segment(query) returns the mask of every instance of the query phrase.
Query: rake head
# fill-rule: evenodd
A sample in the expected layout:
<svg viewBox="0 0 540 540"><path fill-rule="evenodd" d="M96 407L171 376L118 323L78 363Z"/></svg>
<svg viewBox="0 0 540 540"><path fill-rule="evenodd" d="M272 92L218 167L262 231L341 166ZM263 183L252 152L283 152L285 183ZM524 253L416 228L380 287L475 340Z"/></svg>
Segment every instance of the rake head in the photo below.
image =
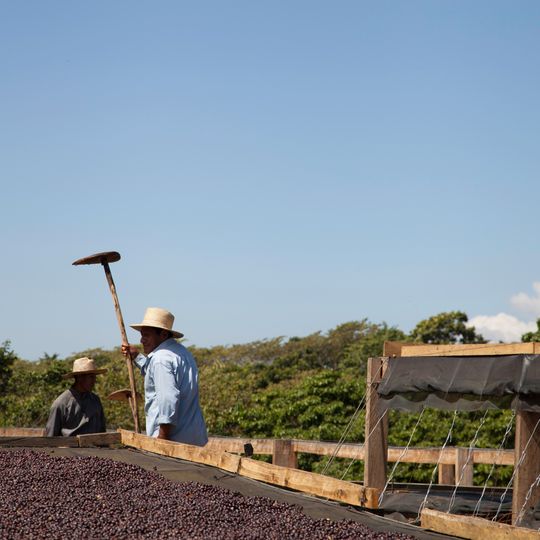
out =
<svg viewBox="0 0 540 540"><path fill-rule="evenodd" d="M102 252L78 259L71 264L76 265L86 265L99 264L110 263L118 261L121 257L119 253L115 251L111 251L107 252Z"/></svg>

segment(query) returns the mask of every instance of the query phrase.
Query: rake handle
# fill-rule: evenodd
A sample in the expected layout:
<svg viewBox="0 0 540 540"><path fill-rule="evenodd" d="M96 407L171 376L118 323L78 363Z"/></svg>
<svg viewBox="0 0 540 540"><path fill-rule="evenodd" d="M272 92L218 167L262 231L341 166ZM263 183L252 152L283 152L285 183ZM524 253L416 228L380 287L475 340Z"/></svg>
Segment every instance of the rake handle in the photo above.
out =
<svg viewBox="0 0 540 540"><path fill-rule="evenodd" d="M106 277L113 299L116 315L122 338L123 345L129 345L129 344L123 319L114 282L108 262L102 259L101 263L104 269ZM139 424L136 389L132 362L130 357L126 358L129 378L131 394L131 398L129 401L132 411L136 433L140 433Z"/></svg>

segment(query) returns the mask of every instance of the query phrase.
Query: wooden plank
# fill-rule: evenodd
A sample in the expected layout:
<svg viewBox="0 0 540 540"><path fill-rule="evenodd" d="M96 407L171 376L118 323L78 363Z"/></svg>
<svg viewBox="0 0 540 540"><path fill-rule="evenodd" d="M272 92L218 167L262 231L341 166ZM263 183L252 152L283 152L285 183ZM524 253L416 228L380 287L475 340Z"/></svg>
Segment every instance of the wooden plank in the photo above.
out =
<svg viewBox="0 0 540 540"><path fill-rule="evenodd" d="M513 450L508 450L486 449L475 448L473 451L473 459L474 463L504 465L514 465L514 454Z"/></svg>
<svg viewBox="0 0 540 540"><path fill-rule="evenodd" d="M64 437L61 436L57 437L0 437L0 446L7 447L78 447L79 443L76 437Z"/></svg>
<svg viewBox="0 0 540 540"><path fill-rule="evenodd" d="M401 356L482 356L480 355L488 356L518 354L535 354L540 344L531 343L497 344L490 343L486 344L459 344L437 345L426 344L424 345L404 345L401 349Z"/></svg>
<svg viewBox="0 0 540 540"><path fill-rule="evenodd" d="M216 467L227 471L236 473L239 467L240 457L236 455L221 451L209 449L202 447L184 444L150 437L121 429L120 430L122 444L162 455L186 460Z"/></svg>
<svg viewBox="0 0 540 540"><path fill-rule="evenodd" d="M388 414L382 410L376 388L382 377L385 364L383 358L369 358L367 368L367 389L365 431L365 449L364 486L371 488L375 488L382 491L386 483L388 447L387 443L388 423Z"/></svg>
<svg viewBox="0 0 540 540"><path fill-rule="evenodd" d="M537 531L494 522L482 518L456 515L429 509L424 509L421 513L421 527L441 533L452 535L471 540L518 540L538 540L539 536Z"/></svg>
<svg viewBox="0 0 540 540"><path fill-rule="evenodd" d="M247 458L241 458L240 467L238 473L260 481L289 488L332 500L336 500L350 504L375 509L378 505L379 490L365 487L345 481L310 472L275 465Z"/></svg>
<svg viewBox="0 0 540 540"><path fill-rule="evenodd" d="M390 447L388 450L388 461L393 462L397 462L427 464L433 464L440 463L454 466L456 458L456 452L454 447L448 447L444 449L438 448L414 448Z"/></svg>
<svg viewBox="0 0 540 540"><path fill-rule="evenodd" d="M121 437L120 433L116 432L110 432L106 433L100 433L80 435L77 437L80 447L108 446L121 443Z"/></svg>
<svg viewBox="0 0 540 540"><path fill-rule="evenodd" d="M244 476L334 500L371 508L377 508L379 491L348 482L313 473L282 467L220 451L168 441L153 438L125 430L119 430L124 445L159 454L213 466Z"/></svg>
<svg viewBox="0 0 540 540"><path fill-rule="evenodd" d="M274 445L272 463L275 465L296 469L298 467L298 463L297 456L293 448L292 441L284 439L274 439Z"/></svg>
<svg viewBox="0 0 540 540"><path fill-rule="evenodd" d="M407 463L420 463L433 464L437 463L453 466L456 462L457 457L456 453L457 447L435 448L428 447L424 448L407 448L405 451L403 447L389 447L388 452L388 461L393 462L399 461ZM514 465L514 454L513 450L506 450L484 449L476 448L472 450L472 463L503 465Z"/></svg>
<svg viewBox="0 0 540 540"><path fill-rule="evenodd" d="M515 476L513 488L512 509L512 524L519 525L522 509L526 502L526 509L531 510L540 500L540 488L537 484L531 489L540 474L540 427L540 413L519 411L516 417L515 450L515 462L520 465L515 471Z"/></svg>
<svg viewBox="0 0 540 540"><path fill-rule="evenodd" d="M7 428L0 428L0 437L39 437L44 436L45 432L45 428L24 428L11 427Z"/></svg>
<svg viewBox="0 0 540 540"><path fill-rule="evenodd" d="M426 344L422 343L417 343L402 341L385 341L383 345L383 357L398 357L402 356L402 348L405 346L409 347L413 347Z"/></svg>
<svg viewBox="0 0 540 540"><path fill-rule="evenodd" d="M300 440L292 438L291 442L293 451L297 453L305 453L319 455L333 455L337 448L336 457L360 459L364 459L364 444L348 443L340 444L336 442ZM205 447L234 453L243 454L245 444L251 444L255 454L268 455L272 455L274 447L274 439L259 439L220 437L209 437L209 441Z"/></svg>
<svg viewBox="0 0 540 540"><path fill-rule="evenodd" d="M205 447L211 449L218 451L225 451L233 453L244 454L244 444L251 444L255 454L266 454L271 455L273 452L273 439L257 439L243 438L221 437L209 437L209 441Z"/></svg>
<svg viewBox="0 0 540 540"><path fill-rule="evenodd" d="M345 443L341 444L334 442L315 441L293 440L292 445L294 451L298 453L304 453L329 456L335 455L335 457L356 459L360 460L364 460L365 451L363 444Z"/></svg>

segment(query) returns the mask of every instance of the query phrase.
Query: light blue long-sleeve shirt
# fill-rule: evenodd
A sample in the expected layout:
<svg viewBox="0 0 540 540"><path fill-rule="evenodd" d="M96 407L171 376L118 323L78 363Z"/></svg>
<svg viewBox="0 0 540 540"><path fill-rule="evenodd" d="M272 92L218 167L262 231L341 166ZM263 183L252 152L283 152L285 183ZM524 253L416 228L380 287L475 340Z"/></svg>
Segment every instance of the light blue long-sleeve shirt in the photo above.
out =
<svg viewBox="0 0 540 540"><path fill-rule="evenodd" d="M175 441L193 445L204 446L208 441L206 427L199 401L198 378L198 370L195 360L190 352L172 337L162 343L147 356L140 354L136 357L135 362L144 377L145 397L146 431L148 436L157 437L160 424L172 424L171 428L170 439Z"/></svg>

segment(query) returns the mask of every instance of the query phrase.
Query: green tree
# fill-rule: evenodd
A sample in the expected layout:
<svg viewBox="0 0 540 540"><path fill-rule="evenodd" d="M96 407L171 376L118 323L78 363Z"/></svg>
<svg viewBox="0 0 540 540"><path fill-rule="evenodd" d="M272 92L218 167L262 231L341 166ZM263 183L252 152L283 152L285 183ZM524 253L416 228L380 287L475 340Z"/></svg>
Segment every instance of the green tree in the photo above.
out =
<svg viewBox="0 0 540 540"><path fill-rule="evenodd" d="M0 347L0 394L3 394L6 390L13 371L13 365L17 357L11 348L11 342L6 339Z"/></svg>
<svg viewBox="0 0 540 540"><path fill-rule="evenodd" d="M410 334L410 339L416 342L439 344L482 343L486 342L480 334L477 334L475 328L467 325L468 317L464 312L458 311L451 312L444 312L419 322Z"/></svg>
<svg viewBox="0 0 540 540"><path fill-rule="evenodd" d="M536 331L523 334L521 338L522 342L540 342L540 318L536 320L537 327Z"/></svg>

